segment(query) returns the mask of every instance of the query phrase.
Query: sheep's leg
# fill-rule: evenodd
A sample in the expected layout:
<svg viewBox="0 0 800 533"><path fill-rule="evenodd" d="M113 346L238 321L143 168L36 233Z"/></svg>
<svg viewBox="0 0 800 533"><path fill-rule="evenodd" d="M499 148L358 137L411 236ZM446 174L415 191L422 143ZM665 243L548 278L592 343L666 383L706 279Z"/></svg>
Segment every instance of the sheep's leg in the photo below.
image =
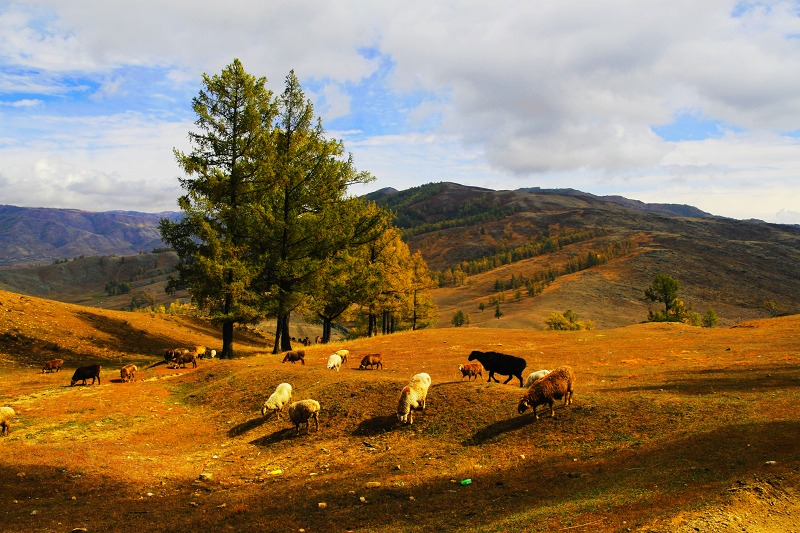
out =
<svg viewBox="0 0 800 533"><path fill-rule="evenodd" d="M538 421L539 417L537 413L537 407L534 403L533 408L533 413L536 421L537 419Z"/></svg>
<svg viewBox="0 0 800 533"><path fill-rule="evenodd" d="M314 412L313 416L315 423L315 429L318 433L319 428L318 419L318 413Z"/></svg>
<svg viewBox="0 0 800 533"><path fill-rule="evenodd" d="M506 381L505 380L503 384L508 384L513 377L514 377L513 375L509 375L508 379Z"/></svg>
<svg viewBox="0 0 800 533"><path fill-rule="evenodd" d="M548 401L548 402L551 412L551 418L555 418L554 403L552 399Z"/></svg>

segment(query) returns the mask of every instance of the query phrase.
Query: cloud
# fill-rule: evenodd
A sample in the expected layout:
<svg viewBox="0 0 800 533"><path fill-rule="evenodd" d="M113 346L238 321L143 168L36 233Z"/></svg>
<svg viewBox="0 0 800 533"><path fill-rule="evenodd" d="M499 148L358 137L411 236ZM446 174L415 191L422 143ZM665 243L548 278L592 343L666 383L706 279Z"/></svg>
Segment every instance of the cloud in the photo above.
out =
<svg viewBox="0 0 800 533"><path fill-rule="evenodd" d="M359 168L379 177L375 186L403 188L431 181L447 180L495 188L537 186L572 187L600 194L626 194L642 200L688 202L714 213L785 221L798 210L788 203L796 191L798 160L797 139L784 133L800 131L800 18L794 1L677 0L669 3L600 1L594 2L444 1L326 2L286 0L259 3L231 0L222 5L181 0L171 2L108 0L102 2L41 0L35 4L11 1L0 5L0 174L12 185L0 186L0 194L13 193L28 205L37 200L91 204L111 197L110 188L130 192L129 204L146 205L162 194L175 194L177 169L170 148L184 142L193 120L190 103L199 88L202 72L216 74L237 56L251 74L268 77L271 89L281 93L283 77L293 68L329 129L341 133ZM32 184L35 161L48 161L73 188L40 176L58 194L22 197L15 184ZM137 190L145 190L148 198L133 200ZM758 188L747 203L747 190Z"/></svg>

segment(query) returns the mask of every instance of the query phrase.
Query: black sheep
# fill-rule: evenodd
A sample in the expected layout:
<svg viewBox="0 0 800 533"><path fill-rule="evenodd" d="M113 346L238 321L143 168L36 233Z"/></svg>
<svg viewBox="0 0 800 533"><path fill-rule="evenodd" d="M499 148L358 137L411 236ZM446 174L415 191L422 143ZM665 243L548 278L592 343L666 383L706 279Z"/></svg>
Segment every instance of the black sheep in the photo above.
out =
<svg viewBox="0 0 800 533"><path fill-rule="evenodd" d="M77 368L71 380L71 386L73 386L82 379L83 385L86 385L86 381L88 378L92 378L92 385L97 380L98 384L100 384L100 375L101 367L99 364L85 366Z"/></svg>
<svg viewBox="0 0 800 533"><path fill-rule="evenodd" d="M509 355L496 352L487 352L473 351L469 356L468 361L478 360L488 372L488 377L487 382L492 380L499 382L494 376L494 373L510 376L503 384L507 384L514 377L519 378L521 388L523 385L522 373L527 364L525 360L519 357Z"/></svg>

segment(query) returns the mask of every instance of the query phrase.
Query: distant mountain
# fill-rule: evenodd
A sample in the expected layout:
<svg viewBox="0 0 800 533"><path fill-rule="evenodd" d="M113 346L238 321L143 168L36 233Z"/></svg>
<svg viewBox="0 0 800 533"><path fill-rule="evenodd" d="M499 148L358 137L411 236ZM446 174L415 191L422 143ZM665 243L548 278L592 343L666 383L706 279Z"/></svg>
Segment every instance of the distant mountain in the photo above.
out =
<svg viewBox="0 0 800 533"><path fill-rule="evenodd" d="M699 314L714 308L724 325L777 313L800 313L800 226L721 218L687 205L645 203L616 196L598 196L571 189L526 189L498 191L452 183L432 183L400 191L388 187L365 197L395 212L395 221L412 251L420 251L432 270L444 280L461 276L461 285L445 285L433 294L440 310L439 324L446 327L456 309L469 313L471 326L541 329L548 315L572 310L601 328L618 327L646 320L650 306L643 294L658 273L667 273L680 281L680 297ZM163 247L157 225L161 218L178 218L178 213L89 212L73 210L0 206L0 283L11 290L91 305L116 305L130 303L130 295L109 299L102 289L109 280L133 281L133 291L161 293L176 259L175 254L127 259L57 262L61 258L138 255ZM525 282L546 279L539 292L529 292ZM502 319L485 309L502 301ZM9 268L13 265L38 263L41 267Z"/></svg>
<svg viewBox="0 0 800 533"><path fill-rule="evenodd" d="M179 214L170 212L160 213L144 213L124 211L96 212L69 209L29 208L0 205L0 265L45 262L82 256L119 255L130 255L163 247L158 226L160 219L165 218L175 219Z"/></svg>

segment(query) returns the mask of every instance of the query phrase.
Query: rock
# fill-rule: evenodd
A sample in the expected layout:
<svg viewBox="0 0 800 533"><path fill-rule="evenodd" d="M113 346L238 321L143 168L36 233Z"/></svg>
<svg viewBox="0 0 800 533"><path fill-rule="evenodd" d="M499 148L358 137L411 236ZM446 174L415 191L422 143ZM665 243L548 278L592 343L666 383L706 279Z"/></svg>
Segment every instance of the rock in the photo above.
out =
<svg viewBox="0 0 800 533"><path fill-rule="evenodd" d="M325 509L327 507L327 503L325 502L319 502L318 504L318 508L323 509Z"/></svg>
<svg viewBox="0 0 800 533"><path fill-rule="evenodd" d="M366 487L371 488L379 487L381 486L381 482L380 482L373 481L365 483Z"/></svg>
<svg viewBox="0 0 800 533"><path fill-rule="evenodd" d="M201 472L198 478L198 480L203 481L209 481L213 478L213 474L209 472Z"/></svg>

